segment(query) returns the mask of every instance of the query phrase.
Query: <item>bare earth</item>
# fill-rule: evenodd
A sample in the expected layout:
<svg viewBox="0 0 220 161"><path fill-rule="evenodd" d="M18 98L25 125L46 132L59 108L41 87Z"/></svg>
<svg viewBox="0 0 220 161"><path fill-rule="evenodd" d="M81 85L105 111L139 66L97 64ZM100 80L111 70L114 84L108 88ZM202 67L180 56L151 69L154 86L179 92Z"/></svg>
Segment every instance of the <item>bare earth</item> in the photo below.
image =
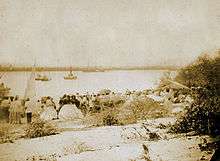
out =
<svg viewBox="0 0 220 161"><path fill-rule="evenodd" d="M197 136L175 135L168 134L166 129L159 129L158 126L161 123L165 125L171 122L171 123L176 119L170 118L163 118L161 119L149 120L147 121L125 126L116 126L94 127L82 126L78 121L60 122L58 123L59 127L63 129L61 133L56 135L31 139L21 139L17 140L13 143L8 143L0 144L0 161L19 161L30 160L67 161L133 161L144 160L144 156L143 143L148 147L148 157L154 161L195 161L199 160L203 157L204 160L209 160L212 154L209 154L200 150L198 144L203 142L203 138L209 139L209 136ZM150 131L158 133L161 139L150 141L148 135L142 126L144 124Z"/></svg>

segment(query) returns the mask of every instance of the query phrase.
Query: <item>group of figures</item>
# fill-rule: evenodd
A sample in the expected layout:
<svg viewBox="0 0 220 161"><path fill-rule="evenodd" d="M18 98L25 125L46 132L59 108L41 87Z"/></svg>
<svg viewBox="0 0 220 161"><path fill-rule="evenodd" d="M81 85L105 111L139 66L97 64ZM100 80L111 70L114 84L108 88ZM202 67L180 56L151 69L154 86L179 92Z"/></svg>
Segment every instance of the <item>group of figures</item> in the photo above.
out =
<svg viewBox="0 0 220 161"><path fill-rule="evenodd" d="M54 99L51 96L43 97L39 100L34 98L20 99L17 95L13 98L10 97L6 99L1 100L0 106L9 123L16 124L22 122L22 118L26 118L26 122L31 123L34 119L51 120L58 119L62 120L75 119L79 119L89 114L99 112L107 108L114 108L119 104L125 102L129 103L135 100L135 98L144 99L150 95L154 93L154 91L147 90L149 91L127 91L123 93L106 92L100 92L96 94L92 93L92 94L87 93L82 95L78 93L70 95L65 94L55 103ZM162 98L164 98L163 102L164 106L167 106L167 109L172 109L172 105L177 98L174 93L176 92L161 92ZM177 94L182 99L183 95Z"/></svg>
<svg viewBox="0 0 220 161"><path fill-rule="evenodd" d="M68 119L76 118L80 118L84 117L80 110L76 107L76 105L69 102L61 105L62 106L56 106L56 105L51 97L42 97L41 100L36 100L35 98L19 99L19 96L16 96L13 98L10 97L1 101L1 110L6 120L11 124L20 124L23 122L31 123L33 120L37 119L46 120L44 121L52 120L60 118L61 119L65 119L70 118ZM22 122L23 118L26 118L26 120Z"/></svg>
<svg viewBox="0 0 220 161"><path fill-rule="evenodd" d="M8 97L7 99L3 99L1 102L1 110L7 122L11 123L12 124L18 124L22 123L22 118L26 118L28 123L31 122L32 118L39 118L41 114L43 114L46 110L47 112L47 107L52 106L54 106L54 103L51 101L46 101L44 104L42 101L38 100L30 99L28 98L24 100L25 99L20 99L19 96L14 96L16 97Z"/></svg>
<svg viewBox="0 0 220 161"><path fill-rule="evenodd" d="M42 98L38 100L34 98L21 99L19 96L11 97L7 97L1 100L0 104L1 110L2 110L7 121L12 124L19 124L23 122L29 123L36 119L48 120L61 119L77 119L82 118L89 113L97 112L106 107L113 107L113 101L110 101L110 97L113 98L112 96L116 97L113 92L110 94L89 94L81 95L78 93L71 95L64 94L59 100L57 104L55 102L52 97L48 96Z"/></svg>

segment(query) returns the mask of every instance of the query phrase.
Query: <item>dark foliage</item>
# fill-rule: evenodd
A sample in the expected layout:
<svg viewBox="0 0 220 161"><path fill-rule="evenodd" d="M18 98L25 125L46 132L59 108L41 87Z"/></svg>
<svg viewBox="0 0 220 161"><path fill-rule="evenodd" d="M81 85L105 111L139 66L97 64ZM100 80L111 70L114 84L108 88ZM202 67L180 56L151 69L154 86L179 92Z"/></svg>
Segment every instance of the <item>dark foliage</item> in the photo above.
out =
<svg viewBox="0 0 220 161"><path fill-rule="evenodd" d="M38 120L36 121L31 123L27 129L26 130L26 136L30 138L33 138L45 136L54 135L58 133L58 131L56 127L50 123L42 121L43 120Z"/></svg>
<svg viewBox="0 0 220 161"><path fill-rule="evenodd" d="M113 114L110 113L104 117L103 120L103 124L106 125L110 126L114 125L118 125L118 121Z"/></svg>
<svg viewBox="0 0 220 161"><path fill-rule="evenodd" d="M210 112L220 112L220 73L220 52L219 50L216 57L212 58L206 55L200 57L192 64L180 70L176 78L177 81L191 88L191 94L194 100L192 106L187 108L185 113L176 123L171 130L175 132L189 132L194 130L199 133L209 133L209 126L208 117Z"/></svg>
<svg viewBox="0 0 220 161"><path fill-rule="evenodd" d="M10 132L10 127L11 129L10 125L6 124L0 124L0 145L1 143L12 142L12 140L13 140L11 135Z"/></svg>

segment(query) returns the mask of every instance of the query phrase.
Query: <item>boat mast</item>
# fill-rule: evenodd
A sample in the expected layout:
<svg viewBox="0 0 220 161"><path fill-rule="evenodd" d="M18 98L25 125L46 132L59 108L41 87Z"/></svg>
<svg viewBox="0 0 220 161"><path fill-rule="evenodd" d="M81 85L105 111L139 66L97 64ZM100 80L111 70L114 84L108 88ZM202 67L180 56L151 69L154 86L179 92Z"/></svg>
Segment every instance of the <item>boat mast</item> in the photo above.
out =
<svg viewBox="0 0 220 161"><path fill-rule="evenodd" d="M70 73L72 76L72 67L70 67Z"/></svg>

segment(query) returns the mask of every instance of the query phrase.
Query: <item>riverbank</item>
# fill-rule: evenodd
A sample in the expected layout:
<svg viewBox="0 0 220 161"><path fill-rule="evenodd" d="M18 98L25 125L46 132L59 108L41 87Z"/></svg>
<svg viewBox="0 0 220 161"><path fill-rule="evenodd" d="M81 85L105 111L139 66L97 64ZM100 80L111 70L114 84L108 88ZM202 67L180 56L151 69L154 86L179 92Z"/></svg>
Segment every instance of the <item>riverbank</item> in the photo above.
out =
<svg viewBox="0 0 220 161"><path fill-rule="evenodd" d="M85 106L94 107L86 112L84 118L76 121L66 120L51 120L52 125L57 125L59 130L59 134L31 139L25 136L25 129L29 126L26 124L18 125L11 128L11 132L14 133L15 138L6 143L0 144L0 160L13 161L32 160L30 161L43 160L53 161L60 160L92 160L96 161L109 160L124 161L150 160L154 161L169 160L174 161L178 160L182 161L207 160L211 157L212 152L201 152L199 145L212 138L205 136L186 136L186 134L172 134L168 133L170 126L174 123L178 113L182 111L185 105L183 98L176 97L178 104L173 105L171 101L165 103L165 96L170 93L162 93L161 97L153 90L140 91L129 91L122 93L116 93L112 92L98 95L97 93L90 95L85 94L83 97L88 98ZM61 99L66 104L74 104L71 98L66 100L68 96ZM91 106L90 102L94 98L100 100ZM76 95L78 99L81 95ZM95 107L102 107L97 109Z"/></svg>
<svg viewBox="0 0 220 161"><path fill-rule="evenodd" d="M173 118L168 118L151 119L135 124L120 126L115 126L93 127L89 125L83 125L81 121L58 122L54 121L62 131L60 134L32 139L21 139L17 140L13 143L0 144L0 160L8 161L37 160L61 161L74 160L104 161L109 160L119 161L144 160L144 157L148 157L154 161L160 160L175 161L193 161L202 159L207 160L211 157L211 153L202 152L199 148L198 144L203 142L204 139L209 140L209 136L187 136L184 134L179 135L168 133L166 128L164 129L158 128L161 124L166 125L171 124L176 120ZM144 132L142 126L144 123L151 132L156 132L160 137L156 139L149 139L149 133ZM143 148L143 143L148 149L148 153ZM144 135L140 135L141 132Z"/></svg>

